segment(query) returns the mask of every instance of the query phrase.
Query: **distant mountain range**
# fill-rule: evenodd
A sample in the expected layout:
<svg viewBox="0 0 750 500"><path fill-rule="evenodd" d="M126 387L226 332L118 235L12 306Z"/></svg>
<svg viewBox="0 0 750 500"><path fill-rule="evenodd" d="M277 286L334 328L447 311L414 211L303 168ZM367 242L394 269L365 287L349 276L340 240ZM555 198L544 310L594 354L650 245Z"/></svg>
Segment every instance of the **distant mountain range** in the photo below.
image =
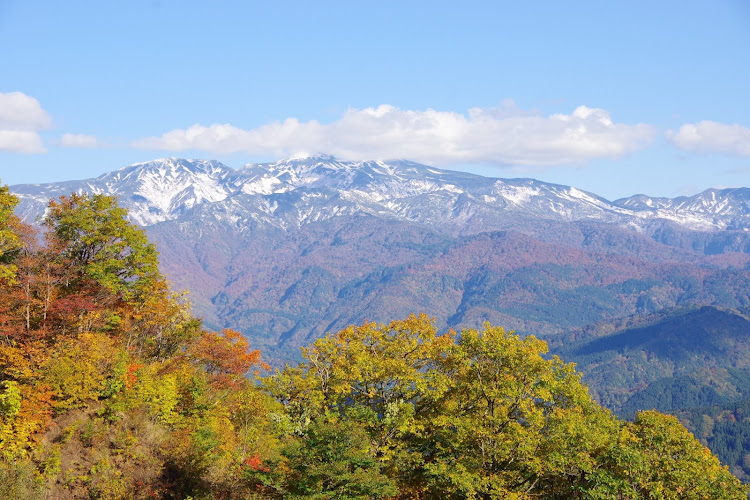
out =
<svg viewBox="0 0 750 500"><path fill-rule="evenodd" d="M117 195L134 222L144 226L161 251L163 268L177 288L189 289L196 309L210 327L234 326L250 337L274 359L296 357L296 348L329 331L366 320L385 321L423 310L434 316L440 328L476 326L486 320L526 333L552 335L590 324L682 305L709 305L732 308L750 306L750 189L709 190L692 197L668 199L640 195L612 202L575 188L527 179L499 179L439 169L407 161L347 162L325 155L246 165L237 171L214 161L167 158L130 166L89 180L11 187L21 200L17 212L29 222L41 218L49 199L75 191Z"/></svg>
<svg viewBox="0 0 750 500"><path fill-rule="evenodd" d="M655 198L639 195L610 202L598 196L575 188L527 179L499 179L434 168L403 160L358 162L340 161L329 155L289 159L267 164L249 164L236 171L216 161L167 158L133 165L89 180L13 186L13 191L23 199L18 212L28 220L40 216L49 198L76 191L103 193L119 196L134 221L145 226L182 218L200 206L213 206L228 217L249 218L261 223L284 229L343 215L362 214L428 225L446 231L464 234L515 226L522 220L547 220L563 222L596 221L642 231L670 222L686 229L704 231L729 230L750 231L750 188L712 189L691 197Z"/></svg>

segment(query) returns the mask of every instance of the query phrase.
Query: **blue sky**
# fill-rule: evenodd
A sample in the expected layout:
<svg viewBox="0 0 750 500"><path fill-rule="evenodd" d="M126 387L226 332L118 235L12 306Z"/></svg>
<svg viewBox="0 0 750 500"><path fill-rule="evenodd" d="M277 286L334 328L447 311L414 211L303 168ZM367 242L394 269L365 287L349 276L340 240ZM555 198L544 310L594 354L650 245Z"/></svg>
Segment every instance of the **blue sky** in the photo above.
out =
<svg viewBox="0 0 750 500"><path fill-rule="evenodd" d="M530 177L579 187L612 199L638 193L662 196L688 195L712 187L750 187L750 3L743 0L591 2L307 1L71 1L0 0L0 180L9 184L89 178L136 162L167 156L216 159L233 167L305 153L327 152L346 159L406 158L438 166L502 177Z"/></svg>

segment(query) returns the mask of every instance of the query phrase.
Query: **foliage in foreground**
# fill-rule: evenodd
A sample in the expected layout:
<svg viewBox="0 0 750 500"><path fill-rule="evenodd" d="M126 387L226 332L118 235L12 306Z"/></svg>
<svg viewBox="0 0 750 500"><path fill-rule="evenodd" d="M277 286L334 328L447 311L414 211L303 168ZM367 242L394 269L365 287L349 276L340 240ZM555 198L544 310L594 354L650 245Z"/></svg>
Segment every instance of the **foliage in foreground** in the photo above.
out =
<svg viewBox="0 0 750 500"><path fill-rule="evenodd" d="M386 325L363 324L320 339L304 351L305 362L261 378L260 352L250 351L246 340L235 331L205 332L158 272L156 251L110 197L74 195L51 202L44 245L12 215L15 199L3 187L0 191L0 498L19 498L479 498L746 498L743 486L672 417L644 411L632 422L621 422L593 402L572 365L544 357L547 344L531 336L523 340L496 327L440 335L424 314Z"/></svg>
<svg viewBox="0 0 750 500"><path fill-rule="evenodd" d="M338 439L316 440L322 429L341 439L356 432L365 437L372 462L367 479L385 476L404 498L744 498L743 486L675 418L651 411L640 413L633 422L622 422L593 402L575 369L557 358L545 359L546 344L533 337L522 339L497 327L439 335L426 316L412 317L386 325L364 324L319 340L304 352L306 361L298 367L289 367L264 380L265 387L285 408L279 419L288 441L298 451L278 461L276 470L310 467L361 470L356 458L333 452ZM316 498L335 498L341 486L322 477L313 482L310 475L281 474L266 483L266 492L284 496L284 491L299 491Z"/></svg>

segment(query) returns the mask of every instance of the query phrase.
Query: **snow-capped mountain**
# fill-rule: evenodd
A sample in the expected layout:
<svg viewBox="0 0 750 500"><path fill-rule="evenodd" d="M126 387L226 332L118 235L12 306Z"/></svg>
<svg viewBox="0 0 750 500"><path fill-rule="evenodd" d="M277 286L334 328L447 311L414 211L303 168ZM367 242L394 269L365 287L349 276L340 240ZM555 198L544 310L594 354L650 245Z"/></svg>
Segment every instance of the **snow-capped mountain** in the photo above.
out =
<svg viewBox="0 0 750 500"><path fill-rule="evenodd" d="M168 158L132 165L93 179L61 183L12 186L21 201L18 211L25 220L35 220L42 215L49 199L75 191L116 195L129 210L133 221L144 226L181 218L197 207L213 206L213 215L240 224L244 220L287 228L327 218L358 213L434 226L444 231L467 233L517 226L531 220L546 220L562 222L596 221L639 230L667 221L691 230L712 231L730 229L750 230L750 189L710 190L690 198L649 198L641 195L612 202L576 188L526 179L499 179L434 168L403 160L351 162L320 154L314 157L292 158L273 163L249 164L236 171L216 161Z"/></svg>
<svg viewBox="0 0 750 500"><path fill-rule="evenodd" d="M10 186L20 200L18 212L27 222L41 218L49 199L75 191L117 195L134 222L143 225L160 252L162 270L178 290L189 289L195 313L211 328L233 327L243 332L272 359L290 359L296 348L323 334L362 321L387 321L421 311L434 315L440 328L476 327L487 321L523 332L551 335L599 321L655 312L665 307L704 305L733 308L750 307L750 230L748 190L710 190L693 197L672 199L637 196L613 202L576 188L528 179L501 179L439 169L403 160L351 162L324 155L248 165L235 170L213 161L166 158L130 166L93 179L51 184Z"/></svg>

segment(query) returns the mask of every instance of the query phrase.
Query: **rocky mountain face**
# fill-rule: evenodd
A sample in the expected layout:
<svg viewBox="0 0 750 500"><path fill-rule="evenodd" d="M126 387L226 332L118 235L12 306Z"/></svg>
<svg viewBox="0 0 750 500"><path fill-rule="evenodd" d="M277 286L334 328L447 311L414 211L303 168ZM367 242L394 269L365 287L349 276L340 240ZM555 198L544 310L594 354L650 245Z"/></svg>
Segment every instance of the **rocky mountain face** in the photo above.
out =
<svg viewBox="0 0 750 500"><path fill-rule="evenodd" d="M475 326L486 320L526 333L551 335L599 321L689 304L742 307L750 305L750 207L747 189L710 190L690 198L667 199L638 196L612 202L575 188L525 179L497 179L433 168L407 161L346 162L326 155L247 165L236 171L217 162L170 158L134 165L93 179L54 184L11 186L21 200L17 212L29 222L42 217L48 199L75 191L113 194L128 208L133 221L144 226L161 252L163 270L178 289L189 289L196 310L211 328L231 326L252 337L255 345L279 360L295 356L297 347L328 331L366 320L385 321L423 310L434 316L441 328Z"/></svg>

